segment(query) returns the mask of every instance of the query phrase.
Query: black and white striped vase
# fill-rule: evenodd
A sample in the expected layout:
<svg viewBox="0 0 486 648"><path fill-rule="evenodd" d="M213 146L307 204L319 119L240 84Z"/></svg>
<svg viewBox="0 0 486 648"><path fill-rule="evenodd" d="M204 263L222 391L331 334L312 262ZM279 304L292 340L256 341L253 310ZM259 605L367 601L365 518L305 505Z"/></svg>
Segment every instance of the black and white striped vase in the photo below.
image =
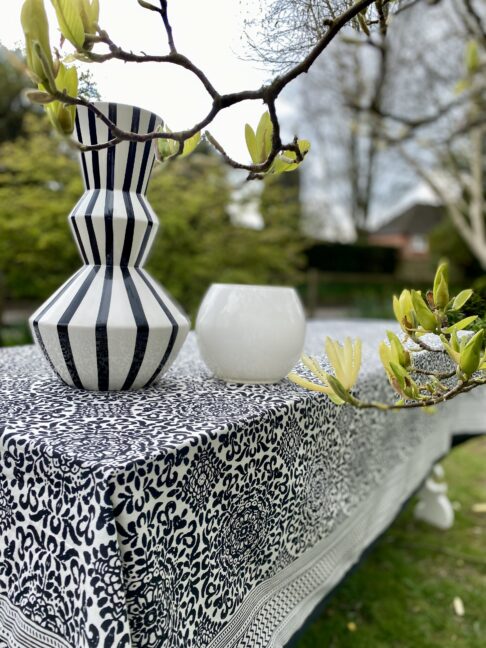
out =
<svg viewBox="0 0 486 648"><path fill-rule="evenodd" d="M156 233L158 220L145 195L155 156L153 144L149 141L145 143L123 142L114 147L79 154L86 190L68 218L85 265L31 316L30 322L34 338L55 371L65 383L78 388L93 390L126 390L147 387L169 367L177 355L190 328L188 319L163 288L142 268ZM142 134L154 130L161 121L154 113L126 105L99 102L95 105L120 128ZM96 144L112 139L108 127L88 109L78 106L75 133L77 141L86 144Z"/></svg>

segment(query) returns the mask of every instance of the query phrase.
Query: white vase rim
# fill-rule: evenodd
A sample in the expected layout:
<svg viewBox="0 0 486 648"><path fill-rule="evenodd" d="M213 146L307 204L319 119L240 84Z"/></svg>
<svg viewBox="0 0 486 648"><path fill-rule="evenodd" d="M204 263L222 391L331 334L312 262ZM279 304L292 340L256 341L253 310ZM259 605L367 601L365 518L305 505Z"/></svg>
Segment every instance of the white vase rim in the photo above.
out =
<svg viewBox="0 0 486 648"><path fill-rule="evenodd" d="M96 108L101 109L107 107L111 104L121 108L125 108L129 110L135 109L147 114L153 114L159 120L164 124L162 117L153 111L136 105L121 102L113 101L95 101L91 102ZM76 109L83 109L89 110L88 106L78 105Z"/></svg>
<svg viewBox="0 0 486 648"><path fill-rule="evenodd" d="M213 288L224 288L243 289L254 290L277 291L295 291L295 288L291 286L277 286L262 284L246 284L224 283L212 283L209 289L210 290Z"/></svg>

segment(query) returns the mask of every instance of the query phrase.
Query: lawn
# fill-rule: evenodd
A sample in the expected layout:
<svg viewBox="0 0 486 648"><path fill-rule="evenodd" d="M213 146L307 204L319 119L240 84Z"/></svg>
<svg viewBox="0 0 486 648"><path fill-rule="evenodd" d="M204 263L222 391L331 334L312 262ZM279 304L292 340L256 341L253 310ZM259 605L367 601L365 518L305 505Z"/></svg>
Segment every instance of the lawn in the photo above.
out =
<svg viewBox="0 0 486 648"><path fill-rule="evenodd" d="M410 502L404 511L359 566L338 589L319 615L291 647L298 648L484 648L486 644L486 513L475 513L472 508L475 503L486 503L486 438L482 437L457 447L443 462L449 486L449 495L456 509L456 521L452 529L444 533L413 519L414 502ZM460 597L464 605L464 617L454 613L453 603L455 597Z"/></svg>

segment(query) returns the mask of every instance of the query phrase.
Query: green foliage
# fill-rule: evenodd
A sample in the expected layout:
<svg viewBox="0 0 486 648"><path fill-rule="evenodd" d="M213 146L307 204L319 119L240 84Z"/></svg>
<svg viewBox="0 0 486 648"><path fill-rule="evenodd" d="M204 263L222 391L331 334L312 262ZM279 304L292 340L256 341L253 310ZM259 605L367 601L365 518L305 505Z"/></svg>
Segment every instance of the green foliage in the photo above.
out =
<svg viewBox="0 0 486 648"><path fill-rule="evenodd" d="M25 114L30 110L21 92L30 85L28 80L23 71L23 65L20 59L15 53L8 50L0 45L0 143L9 140L14 139L21 133Z"/></svg>
<svg viewBox="0 0 486 648"><path fill-rule="evenodd" d="M471 326L471 330L478 331L484 329L486 332L486 275L481 276L473 284L474 291L471 297L461 308L457 313L452 314L449 318L452 324L465 317L476 315L478 316L477 318Z"/></svg>
<svg viewBox="0 0 486 648"><path fill-rule="evenodd" d="M297 268L302 261L300 253L302 246L298 233L299 203L295 195L295 189L269 182L265 186L262 197L262 211L266 226L262 231L232 225L227 209L232 192L225 167L218 158L197 153L189 158L165 165L155 171L149 189L149 198L161 221L161 231L155 243L148 267L193 317L205 291L212 282L231 283L293 284L300 278Z"/></svg>
<svg viewBox="0 0 486 648"><path fill-rule="evenodd" d="M76 159L63 142L52 135L46 119L30 115L25 120L26 134L11 142L0 144L0 272L4 275L8 297L12 299L44 299L56 289L79 265L79 257L67 223L67 216L83 191Z"/></svg>
<svg viewBox="0 0 486 648"><path fill-rule="evenodd" d="M447 258L452 266L456 268L469 277L476 276L481 272L480 266L467 245L454 226L450 219L446 218L438 227L433 230L429 236L429 243L432 256L436 259Z"/></svg>

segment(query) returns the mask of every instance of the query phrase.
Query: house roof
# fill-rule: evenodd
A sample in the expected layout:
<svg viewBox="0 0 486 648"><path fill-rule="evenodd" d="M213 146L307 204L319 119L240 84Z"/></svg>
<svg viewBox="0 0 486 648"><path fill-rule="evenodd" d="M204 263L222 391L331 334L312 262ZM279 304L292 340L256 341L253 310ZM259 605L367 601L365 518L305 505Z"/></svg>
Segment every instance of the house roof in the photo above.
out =
<svg viewBox="0 0 486 648"><path fill-rule="evenodd" d="M414 235L427 234L443 221L445 214L445 210L443 206L421 203L417 203L406 210L373 232L373 234L397 234Z"/></svg>

